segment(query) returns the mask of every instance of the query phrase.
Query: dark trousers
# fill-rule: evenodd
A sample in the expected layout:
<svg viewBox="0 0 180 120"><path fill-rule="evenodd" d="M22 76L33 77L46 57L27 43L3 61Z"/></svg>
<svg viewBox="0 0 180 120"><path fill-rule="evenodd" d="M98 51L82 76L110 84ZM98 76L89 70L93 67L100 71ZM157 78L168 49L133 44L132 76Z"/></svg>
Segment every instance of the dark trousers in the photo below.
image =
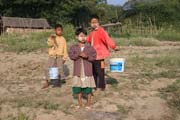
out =
<svg viewBox="0 0 180 120"><path fill-rule="evenodd" d="M104 62L104 59L100 60L95 60L93 63L93 74L95 81L96 85L96 89L97 88L105 89L106 85L105 78L105 69L106 68L102 67L102 62Z"/></svg>

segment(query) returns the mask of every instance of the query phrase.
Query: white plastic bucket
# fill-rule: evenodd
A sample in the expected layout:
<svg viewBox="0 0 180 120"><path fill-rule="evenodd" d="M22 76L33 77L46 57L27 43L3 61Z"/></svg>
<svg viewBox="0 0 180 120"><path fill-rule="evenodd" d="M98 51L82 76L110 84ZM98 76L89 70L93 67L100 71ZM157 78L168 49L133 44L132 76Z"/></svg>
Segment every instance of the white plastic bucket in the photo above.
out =
<svg viewBox="0 0 180 120"><path fill-rule="evenodd" d="M111 59L110 60L110 71L113 72L124 72L125 59L123 58L113 58Z"/></svg>
<svg viewBox="0 0 180 120"><path fill-rule="evenodd" d="M52 67L50 68L49 69L49 78L52 79L59 79L59 68L57 67Z"/></svg>

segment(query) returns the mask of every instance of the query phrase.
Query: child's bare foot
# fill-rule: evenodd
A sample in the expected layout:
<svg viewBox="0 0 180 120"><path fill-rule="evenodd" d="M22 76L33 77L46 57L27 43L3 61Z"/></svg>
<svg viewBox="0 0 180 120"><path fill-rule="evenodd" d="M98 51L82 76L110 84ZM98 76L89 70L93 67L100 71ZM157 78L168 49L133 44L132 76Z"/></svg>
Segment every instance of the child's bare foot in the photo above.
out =
<svg viewBox="0 0 180 120"><path fill-rule="evenodd" d="M105 91L105 88L101 88L101 91Z"/></svg>
<svg viewBox="0 0 180 120"><path fill-rule="evenodd" d="M78 109L82 108L82 105L79 105L75 106L76 109Z"/></svg>
<svg viewBox="0 0 180 120"><path fill-rule="evenodd" d="M49 85L48 80L46 80L42 88L43 89L48 88Z"/></svg>
<svg viewBox="0 0 180 120"><path fill-rule="evenodd" d="M96 89L94 89L93 94L93 95L97 96L96 95L100 94L100 89L98 88Z"/></svg>
<svg viewBox="0 0 180 120"><path fill-rule="evenodd" d="M85 109L90 110L91 110L91 106L86 106Z"/></svg>
<svg viewBox="0 0 180 120"><path fill-rule="evenodd" d="M83 107L82 105L78 105L72 104L70 107L72 108L79 109Z"/></svg>

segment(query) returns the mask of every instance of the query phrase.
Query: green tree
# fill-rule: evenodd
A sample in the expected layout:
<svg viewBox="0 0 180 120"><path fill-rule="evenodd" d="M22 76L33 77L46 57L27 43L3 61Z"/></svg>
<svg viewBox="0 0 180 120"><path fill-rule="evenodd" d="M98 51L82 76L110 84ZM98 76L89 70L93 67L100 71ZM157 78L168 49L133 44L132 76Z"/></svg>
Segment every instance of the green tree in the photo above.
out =
<svg viewBox="0 0 180 120"><path fill-rule="evenodd" d="M154 20L155 24L159 25L168 24L175 24L179 23L180 19L180 13L179 15L180 9L180 0L152 0L154 1L146 2L148 1L142 2L132 3L131 6L132 9L128 10L130 11L125 11L125 14L129 14L126 18L133 18L137 19L140 15L142 21L145 22L149 20L149 18L153 20ZM134 13L132 14L129 13Z"/></svg>
<svg viewBox="0 0 180 120"><path fill-rule="evenodd" d="M91 15L96 14L100 16L100 21L101 19L102 23L106 23L110 21L115 18L116 19L120 18L119 17L119 11L115 6L111 6L107 5L107 1L105 0L0 0L0 16L24 17L40 18L42 18L40 17L47 18L51 25L53 25L57 23L70 23L74 25L75 26L83 26L87 27ZM116 10L116 12L112 11Z"/></svg>

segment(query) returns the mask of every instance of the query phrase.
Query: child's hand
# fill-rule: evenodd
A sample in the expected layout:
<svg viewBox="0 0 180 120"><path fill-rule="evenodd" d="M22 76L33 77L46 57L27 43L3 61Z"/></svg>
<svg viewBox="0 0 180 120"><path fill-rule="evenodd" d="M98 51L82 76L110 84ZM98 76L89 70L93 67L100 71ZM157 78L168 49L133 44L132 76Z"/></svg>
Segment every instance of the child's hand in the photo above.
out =
<svg viewBox="0 0 180 120"><path fill-rule="evenodd" d="M116 51L120 51L117 47L113 50Z"/></svg>
<svg viewBox="0 0 180 120"><path fill-rule="evenodd" d="M87 58L88 56L83 52L81 52L80 56L83 58Z"/></svg>
<svg viewBox="0 0 180 120"><path fill-rule="evenodd" d="M66 60L63 60L63 64L65 64Z"/></svg>
<svg viewBox="0 0 180 120"><path fill-rule="evenodd" d="M54 42L54 40L49 41L51 42L51 46L50 47L54 49L58 48L57 47Z"/></svg>

